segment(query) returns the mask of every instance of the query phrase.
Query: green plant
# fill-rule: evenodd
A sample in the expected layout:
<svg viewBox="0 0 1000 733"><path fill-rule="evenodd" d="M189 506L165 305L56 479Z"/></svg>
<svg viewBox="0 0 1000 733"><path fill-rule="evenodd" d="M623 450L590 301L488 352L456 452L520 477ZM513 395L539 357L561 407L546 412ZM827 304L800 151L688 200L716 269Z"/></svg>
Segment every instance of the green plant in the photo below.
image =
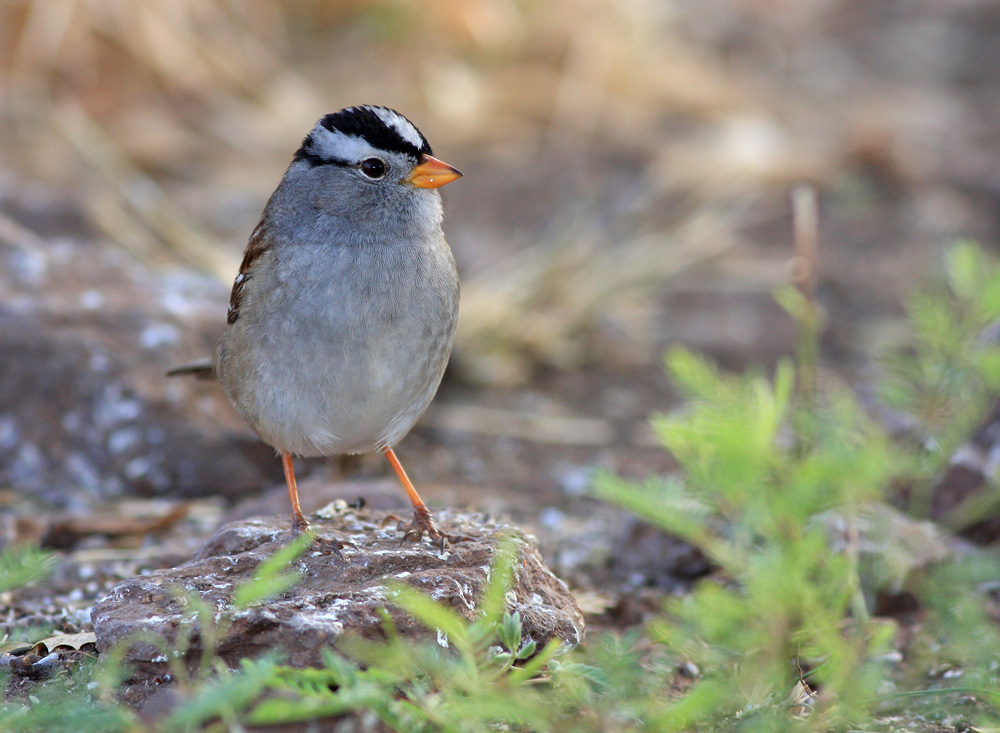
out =
<svg viewBox="0 0 1000 733"><path fill-rule="evenodd" d="M877 500L895 465L893 446L844 389L828 389L814 396L809 413L797 412L792 364L780 363L772 381L760 375L734 376L719 374L709 363L677 348L667 358L668 370L685 399L685 412L653 420L663 444L679 460L682 476L632 482L603 471L595 479L597 494L703 549L726 577L701 583L691 595L668 603L666 616L650 625L650 637L708 672L691 693L659 712L657 724L671 730L691 723L691 694L713 701L710 717L786 715L787 699L801 674L795 662L817 668L812 680L825 690L813 713L832 724L862 715L882 674L877 658L886 651L892 627L871 624L861 596L856 554L831 555L825 530L809 520L820 512L838 507L849 517L862 502ZM810 436L807 444L799 439L799 431ZM844 623L853 610L853 623Z"/></svg>
<svg viewBox="0 0 1000 733"><path fill-rule="evenodd" d="M910 306L916 344L912 352L889 359L891 379L884 391L895 407L916 413L935 449L892 442L849 390L828 380L803 393L794 389L796 367L780 362L773 376L720 374L712 364L679 348L668 353L667 369L684 400L684 411L653 418L658 437L681 465L677 475L636 482L603 471L595 477L596 494L696 545L717 564L721 573L697 586L691 595L667 603L664 616L648 626L649 638L706 671L692 689L652 717L658 729L738 725L751 730L836 730L853 722L871 720L882 690L894 684L885 662L895 631L894 623L870 618L870 603L879 580L869 574L874 564L860 561L859 513L882 501L885 490L901 477L929 484L949 454L989 407L992 394L1000 384L1000 353L982 334L1000 315L1000 269L970 243L960 243L947 255L948 293L915 295ZM959 564L949 563L947 588L927 586L920 601L939 612L938 654L964 638L965 660L986 671L985 660L968 655L970 649L996 648L996 632L981 611L983 591L960 581ZM843 553L833 554L829 534L817 517L834 511L846 529ZM793 314L814 314L798 294L785 291L782 298ZM979 691L989 706L997 702L995 683ZM795 718L791 709L810 710L809 716ZM805 327L804 341L815 338Z"/></svg>
<svg viewBox="0 0 1000 733"><path fill-rule="evenodd" d="M1000 350L997 346L996 330L1000 316L1000 268L975 244L962 240L949 251L945 259L945 288L914 293L908 300L907 307L913 334L911 347L885 355L882 361L884 375L879 392L882 401L914 420L913 436L919 447L913 454L918 463L911 477L911 512L927 515L934 482L961 443L965 441L991 408L994 397L1000 389ZM994 493L992 500L978 507L966 507L962 517L967 524L995 509L998 500Z"/></svg>
<svg viewBox="0 0 1000 733"><path fill-rule="evenodd" d="M0 592L11 590L24 586L41 579L50 573L55 563L55 556L51 553L29 545L22 545L7 548L0 552Z"/></svg>

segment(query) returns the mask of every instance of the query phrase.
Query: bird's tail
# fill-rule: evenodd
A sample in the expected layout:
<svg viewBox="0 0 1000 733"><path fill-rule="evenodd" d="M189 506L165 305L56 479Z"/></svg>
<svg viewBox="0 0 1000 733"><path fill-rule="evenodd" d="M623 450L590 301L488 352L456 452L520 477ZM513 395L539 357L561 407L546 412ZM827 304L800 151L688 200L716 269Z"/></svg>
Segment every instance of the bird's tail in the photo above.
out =
<svg viewBox="0 0 1000 733"><path fill-rule="evenodd" d="M199 379L206 380L216 379L216 375L212 361L208 358L173 368L166 372L166 377L185 376L193 376Z"/></svg>

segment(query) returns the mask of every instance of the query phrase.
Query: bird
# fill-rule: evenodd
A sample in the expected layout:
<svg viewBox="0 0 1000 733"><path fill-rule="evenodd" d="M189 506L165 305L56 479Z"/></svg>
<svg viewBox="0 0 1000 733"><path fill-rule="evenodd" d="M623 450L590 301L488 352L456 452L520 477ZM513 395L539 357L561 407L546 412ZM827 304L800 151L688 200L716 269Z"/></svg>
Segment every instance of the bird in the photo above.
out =
<svg viewBox="0 0 1000 733"><path fill-rule="evenodd" d="M442 231L443 206L439 188L463 176L456 168L434 157L426 137L402 114L385 106L359 105L322 116L305 137L252 232L231 291L226 327L209 365L180 366L167 374L214 374L235 409L254 432L280 455L292 509L292 531L297 535L310 529L299 503L293 458L379 452L386 456L413 505L413 520L404 529L404 539L456 540L439 530L393 449L427 409L440 385L454 342L460 291L455 259Z"/></svg>

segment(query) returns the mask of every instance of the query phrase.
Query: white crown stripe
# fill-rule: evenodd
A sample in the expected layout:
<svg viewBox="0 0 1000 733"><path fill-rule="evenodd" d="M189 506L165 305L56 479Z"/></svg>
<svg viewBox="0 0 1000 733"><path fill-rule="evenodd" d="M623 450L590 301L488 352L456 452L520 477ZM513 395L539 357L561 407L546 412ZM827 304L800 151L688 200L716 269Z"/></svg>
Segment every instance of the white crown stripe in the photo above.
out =
<svg viewBox="0 0 1000 733"><path fill-rule="evenodd" d="M332 131L318 124L311 133L312 142L311 151L326 160L359 161L374 154L378 151L361 137L345 134L336 129Z"/></svg>
<svg viewBox="0 0 1000 733"><path fill-rule="evenodd" d="M379 107L369 107L369 109L377 115L386 125L392 129L403 139L415 147L419 150L424 145L424 141L421 135L411 122L401 115L390 109Z"/></svg>

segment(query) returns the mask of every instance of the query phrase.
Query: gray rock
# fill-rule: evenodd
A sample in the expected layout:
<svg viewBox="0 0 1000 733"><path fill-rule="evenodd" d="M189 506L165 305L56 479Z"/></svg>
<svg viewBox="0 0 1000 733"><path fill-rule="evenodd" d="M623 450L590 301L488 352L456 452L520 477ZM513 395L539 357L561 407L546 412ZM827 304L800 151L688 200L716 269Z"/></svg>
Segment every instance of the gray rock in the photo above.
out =
<svg viewBox="0 0 1000 733"><path fill-rule="evenodd" d="M276 650L289 665L314 666L322 664L322 651L348 632L370 639L383 639L382 609L387 609L402 636L435 638L432 632L389 603L388 580L402 580L471 619L486 585L499 538L512 534L519 540L520 553L513 585L507 597L509 611L520 611L524 637L542 645L555 638L572 647L580 642L584 632L583 617L566 585L549 571L538 553L536 541L512 526L490 522L478 515L441 513L438 518L443 531L470 539L448 545L443 551L428 541L403 543L388 513L342 509L310 517L319 540L291 566L303 575L296 585L273 600L243 610L232 608L234 589L252 579L259 564L292 538L287 515L233 522L221 528L189 563L126 580L95 606L91 615L99 649L103 654L121 642L129 646L123 658L137 671L134 682L168 675L167 649L180 649L188 665L196 666L209 639L228 666ZM198 619L191 595L199 597L214 611Z"/></svg>

